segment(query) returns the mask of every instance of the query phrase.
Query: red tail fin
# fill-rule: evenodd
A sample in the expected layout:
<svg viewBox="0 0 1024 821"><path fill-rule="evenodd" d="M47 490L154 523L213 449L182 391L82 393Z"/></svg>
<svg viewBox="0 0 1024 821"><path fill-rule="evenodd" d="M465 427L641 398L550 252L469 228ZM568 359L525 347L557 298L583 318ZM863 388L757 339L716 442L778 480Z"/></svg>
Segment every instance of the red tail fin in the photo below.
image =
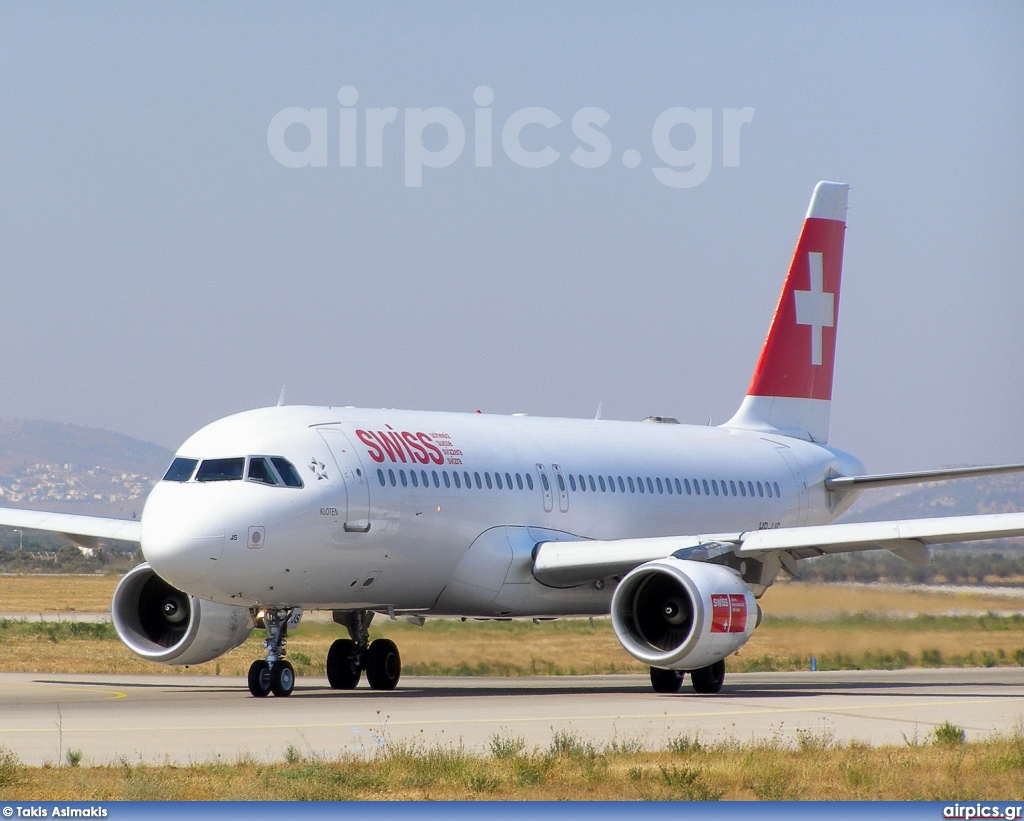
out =
<svg viewBox="0 0 1024 821"><path fill-rule="evenodd" d="M848 189L846 184L822 181L816 186L769 332L743 404L727 426L776 432L820 442L827 441L833 373Z"/></svg>

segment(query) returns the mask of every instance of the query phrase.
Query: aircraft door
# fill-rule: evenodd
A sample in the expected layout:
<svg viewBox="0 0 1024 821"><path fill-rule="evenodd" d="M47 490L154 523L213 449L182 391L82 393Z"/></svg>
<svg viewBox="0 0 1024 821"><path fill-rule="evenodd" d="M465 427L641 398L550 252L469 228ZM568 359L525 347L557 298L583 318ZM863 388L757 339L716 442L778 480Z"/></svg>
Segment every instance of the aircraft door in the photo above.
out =
<svg viewBox="0 0 1024 821"><path fill-rule="evenodd" d="M564 513L568 511L568 507L569 503L566 482L560 466L556 464L552 464L552 469L555 475L555 483L558 491L559 505L560 511Z"/></svg>
<svg viewBox="0 0 1024 821"><path fill-rule="evenodd" d="M345 433L338 428L322 427L317 429L330 449L344 482L347 494L347 513L343 527L346 532L363 533L370 531L368 478L360 460L358 453Z"/></svg>
<svg viewBox="0 0 1024 821"><path fill-rule="evenodd" d="M540 481L541 488L543 495L544 512L551 512L553 508L553 501L550 481L545 468L543 464L537 463L536 466Z"/></svg>

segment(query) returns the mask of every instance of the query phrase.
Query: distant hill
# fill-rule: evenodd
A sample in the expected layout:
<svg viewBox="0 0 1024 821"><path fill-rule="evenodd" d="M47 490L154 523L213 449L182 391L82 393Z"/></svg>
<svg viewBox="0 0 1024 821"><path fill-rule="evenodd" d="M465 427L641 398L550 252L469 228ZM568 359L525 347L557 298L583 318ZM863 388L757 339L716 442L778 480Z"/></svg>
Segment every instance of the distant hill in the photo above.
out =
<svg viewBox="0 0 1024 821"><path fill-rule="evenodd" d="M919 485L910 485L865 491L851 509L839 521L863 521L1013 512L1024 511L1024 472L983 478L943 481Z"/></svg>
<svg viewBox="0 0 1024 821"><path fill-rule="evenodd" d="M31 420L0 421L0 505L5 506L124 517L141 514L143 503L153 485L164 473L173 456L171 452L159 446L115 433L68 424Z"/></svg>

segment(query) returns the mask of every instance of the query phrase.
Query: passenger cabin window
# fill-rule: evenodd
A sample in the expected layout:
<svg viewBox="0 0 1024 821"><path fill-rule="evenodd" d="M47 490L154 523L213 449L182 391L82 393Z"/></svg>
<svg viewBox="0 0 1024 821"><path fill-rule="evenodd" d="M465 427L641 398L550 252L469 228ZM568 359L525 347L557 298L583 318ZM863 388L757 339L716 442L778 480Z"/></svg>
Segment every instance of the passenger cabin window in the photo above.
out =
<svg viewBox="0 0 1024 821"><path fill-rule="evenodd" d="M241 480L244 472L245 460L244 456L234 458L212 459L203 460L196 475L196 482L222 481Z"/></svg>
<svg viewBox="0 0 1024 821"><path fill-rule="evenodd" d="M172 462L163 478L165 481L186 482L190 479L198 464L198 460L179 457L176 457Z"/></svg>

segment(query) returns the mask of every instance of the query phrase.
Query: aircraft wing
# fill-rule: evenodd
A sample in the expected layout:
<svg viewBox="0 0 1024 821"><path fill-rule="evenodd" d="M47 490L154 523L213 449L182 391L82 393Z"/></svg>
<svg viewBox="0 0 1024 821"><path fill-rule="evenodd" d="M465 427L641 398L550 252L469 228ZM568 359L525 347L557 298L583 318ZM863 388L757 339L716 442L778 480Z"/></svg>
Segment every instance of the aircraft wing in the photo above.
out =
<svg viewBox="0 0 1024 821"><path fill-rule="evenodd" d="M58 533L72 543L86 547L96 547L100 539L113 539L139 543L141 539L141 522L135 519L130 520L83 515L5 508L0 508L0 525L16 528L41 530Z"/></svg>
<svg viewBox="0 0 1024 821"><path fill-rule="evenodd" d="M566 541L540 543L534 550L533 576L541 583L556 587L566 587L623 574L645 562L670 556L680 550L688 551L685 557L697 560L710 558L711 552L722 552L723 547L740 556L774 553L783 558L783 565L791 565L790 559L808 558L826 554L885 548L910 561L924 561L929 545L990 539L1024 535L1024 515L1015 513L839 524L751 531L741 533L631 539L608 541Z"/></svg>

